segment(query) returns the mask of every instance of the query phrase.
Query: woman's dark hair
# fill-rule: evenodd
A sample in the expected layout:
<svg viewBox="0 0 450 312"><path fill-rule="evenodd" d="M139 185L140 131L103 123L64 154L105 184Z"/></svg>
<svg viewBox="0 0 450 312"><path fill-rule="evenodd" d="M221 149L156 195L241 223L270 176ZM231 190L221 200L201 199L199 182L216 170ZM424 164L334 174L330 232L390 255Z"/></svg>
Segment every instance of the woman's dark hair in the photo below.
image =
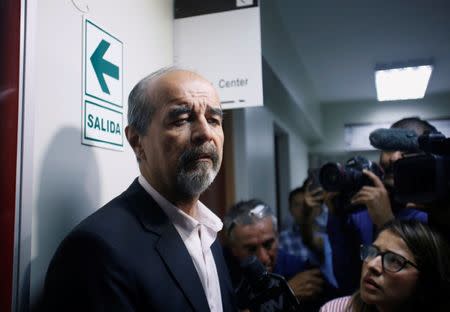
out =
<svg viewBox="0 0 450 312"><path fill-rule="evenodd" d="M450 311L450 251L448 243L436 232L427 225L415 220L394 220L386 224L379 230L378 234L384 231L389 231L403 240L413 255L419 272L419 276L415 293L412 297L409 306L413 308L413 311ZM350 306L354 311L377 311L373 305L369 305L362 301L359 290L353 295Z"/></svg>

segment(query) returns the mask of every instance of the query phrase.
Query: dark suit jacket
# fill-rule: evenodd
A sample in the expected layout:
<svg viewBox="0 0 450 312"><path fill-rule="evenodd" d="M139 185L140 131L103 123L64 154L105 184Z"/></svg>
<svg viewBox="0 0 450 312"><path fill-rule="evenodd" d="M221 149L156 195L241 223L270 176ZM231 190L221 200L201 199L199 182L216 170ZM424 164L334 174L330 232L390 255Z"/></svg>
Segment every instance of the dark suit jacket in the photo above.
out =
<svg viewBox="0 0 450 312"><path fill-rule="evenodd" d="M202 285L190 256L181 238L172 223L153 199L141 186L136 179L128 189L82 222L66 237L59 247L50 264L46 277L44 299L45 311L178 311L210 311ZM219 277L224 311L236 311L233 291L220 246L217 240L211 246Z"/></svg>

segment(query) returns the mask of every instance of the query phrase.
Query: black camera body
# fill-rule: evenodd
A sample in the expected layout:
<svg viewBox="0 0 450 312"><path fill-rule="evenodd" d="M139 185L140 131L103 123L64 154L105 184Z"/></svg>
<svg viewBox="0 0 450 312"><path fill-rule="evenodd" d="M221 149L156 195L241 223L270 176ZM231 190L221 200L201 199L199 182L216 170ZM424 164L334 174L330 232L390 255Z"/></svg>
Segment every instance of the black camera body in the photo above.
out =
<svg viewBox="0 0 450 312"><path fill-rule="evenodd" d="M394 163L394 175L395 197L396 200L403 203L412 202L422 204L446 200L450 199L450 139L439 133L428 133L418 137L419 148L424 152L416 154L408 155Z"/></svg>
<svg viewBox="0 0 450 312"><path fill-rule="evenodd" d="M256 256L250 256L241 263L241 267L243 271L243 279L236 292L238 307L243 310L247 309L253 312L261 311L280 312L293 312L301 310L300 304L286 280L280 275L267 272L265 268Z"/></svg>
<svg viewBox="0 0 450 312"><path fill-rule="evenodd" d="M364 207L354 206L350 204L350 198L360 190L364 186L373 184L370 178L366 176L363 172L364 169L371 171L381 179L383 179L384 173L382 168L377 164L361 156L355 156L347 161L345 165L338 163L329 162L321 167L319 175L320 182L324 190L331 192L339 192L335 204L338 211L344 210L345 212L356 210Z"/></svg>
<svg viewBox="0 0 450 312"><path fill-rule="evenodd" d="M326 191L333 192L337 192L349 194L354 194L360 190L364 185L372 185L372 181L363 172L364 169L371 171L377 175L381 180L383 177L383 171L379 165L361 156L357 156L348 160L344 166L339 163L333 163L331 162L327 163L321 167L319 177L321 185Z"/></svg>

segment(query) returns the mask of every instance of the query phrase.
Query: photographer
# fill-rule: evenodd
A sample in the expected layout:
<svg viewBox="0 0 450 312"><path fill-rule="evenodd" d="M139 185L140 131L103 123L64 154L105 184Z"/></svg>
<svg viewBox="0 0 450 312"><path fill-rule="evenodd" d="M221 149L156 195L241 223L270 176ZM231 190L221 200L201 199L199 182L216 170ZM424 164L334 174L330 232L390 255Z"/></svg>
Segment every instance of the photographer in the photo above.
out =
<svg viewBox="0 0 450 312"><path fill-rule="evenodd" d="M279 248L290 255L298 257L305 263L312 267L320 267L326 278L332 285L338 286L333 273L331 248L328 237L326 228L328 215L328 209L323 203L323 190L317 184L313 183L312 170L309 176L304 182L302 186L291 191L289 195L289 209L295 223L288 229L280 233L279 240ZM298 271L296 264L292 268L288 267L284 270L292 275Z"/></svg>
<svg viewBox="0 0 450 312"><path fill-rule="evenodd" d="M330 210L330 215L328 221L328 231L333 253L333 262L334 272L342 295L350 294L357 289L360 275L359 245L371 244L378 229L390 220L397 219L407 220L412 219L427 222L427 213L420 211L395 201L393 197L394 186L393 181L393 164L410 151L405 148L405 150L382 150L380 156L380 164L384 171L383 180L373 172L363 169L363 174L368 178L372 185L365 185L349 199L351 206L362 206L366 208L353 211L344 211L336 199L343 194L336 195L328 200L327 204ZM425 132L435 131L434 127L427 122L418 118L414 117L400 120L391 125L391 129L409 129L420 135Z"/></svg>
<svg viewBox="0 0 450 312"><path fill-rule="evenodd" d="M435 132L427 133L415 138L419 152L408 156L395 162L394 167L394 177L396 189L396 199L401 202L407 203L407 206L422 210L428 212L428 222L434 229L439 231L448 242L450 242L450 138L446 138L441 132Z"/></svg>

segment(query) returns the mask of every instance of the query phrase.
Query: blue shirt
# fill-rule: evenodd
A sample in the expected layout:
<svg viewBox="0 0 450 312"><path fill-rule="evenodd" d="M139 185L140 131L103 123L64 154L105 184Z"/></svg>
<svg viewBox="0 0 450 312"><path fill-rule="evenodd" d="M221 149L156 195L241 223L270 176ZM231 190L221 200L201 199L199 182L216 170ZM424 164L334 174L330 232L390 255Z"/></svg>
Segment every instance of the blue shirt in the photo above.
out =
<svg viewBox="0 0 450 312"><path fill-rule="evenodd" d="M372 244L375 238L376 228L373 223L367 210L363 210L351 214L349 220L350 226L353 226L357 231L361 244L366 245ZM427 213L414 209L406 208L398 210L395 214L395 219L406 220L417 220L424 223L427 223Z"/></svg>
<svg viewBox="0 0 450 312"><path fill-rule="evenodd" d="M277 259L277 267L283 271L283 275L288 278L299 272L316 267L320 269L324 276L331 285L337 287L337 282L333 273L332 258L332 250L326 229L328 218L328 208L323 204L321 214L316 217L315 222L318 228L314 235L321 238L323 242L324 254L324 261L321 263L317 254L307 246L304 243L301 236L299 226L295 225L290 229L281 232L279 239L279 248L281 252Z"/></svg>

